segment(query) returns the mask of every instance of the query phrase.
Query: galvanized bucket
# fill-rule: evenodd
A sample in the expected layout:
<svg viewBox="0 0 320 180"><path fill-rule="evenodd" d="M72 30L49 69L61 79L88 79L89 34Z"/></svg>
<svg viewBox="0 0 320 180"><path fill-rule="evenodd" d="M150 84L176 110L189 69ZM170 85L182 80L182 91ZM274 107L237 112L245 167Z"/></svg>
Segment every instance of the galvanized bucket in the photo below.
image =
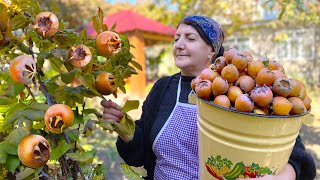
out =
<svg viewBox="0 0 320 180"><path fill-rule="evenodd" d="M300 129L303 123L307 121L312 122L313 118L309 111L304 114L291 116L265 116L256 114L239 112L218 106L209 102L196 97L198 113L198 128L199 150L200 179L225 179L230 180L238 178L250 177L252 178L262 176L268 174L276 174L282 171L287 163L291 153Z"/></svg>

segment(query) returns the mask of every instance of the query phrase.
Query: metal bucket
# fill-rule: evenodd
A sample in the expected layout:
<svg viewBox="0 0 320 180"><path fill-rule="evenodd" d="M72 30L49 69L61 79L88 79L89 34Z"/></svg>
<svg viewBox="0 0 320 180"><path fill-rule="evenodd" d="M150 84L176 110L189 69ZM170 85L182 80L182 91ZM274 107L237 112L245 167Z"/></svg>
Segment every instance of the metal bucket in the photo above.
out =
<svg viewBox="0 0 320 180"><path fill-rule="evenodd" d="M198 120L199 158L200 174L200 179L224 179L231 180L240 177L249 177L253 178L269 174L278 174L284 168L288 161L300 129L303 123L307 120L314 120L309 112L300 115L280 116L266 116L249 113L244 113L218 106L210 102L197 98Z"/></svg>

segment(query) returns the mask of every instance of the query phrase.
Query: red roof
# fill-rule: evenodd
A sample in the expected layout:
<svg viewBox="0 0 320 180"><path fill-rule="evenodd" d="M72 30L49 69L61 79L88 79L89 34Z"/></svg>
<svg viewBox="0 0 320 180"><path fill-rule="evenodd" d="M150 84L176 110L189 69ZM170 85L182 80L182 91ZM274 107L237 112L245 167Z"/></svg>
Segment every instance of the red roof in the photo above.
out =
<svg viewBox="0 0 320 180"><path fill-rule="evenodd" d="M110 29L115 22L116 22L116 26L115 31L121 33L132 31L137 29L142 31L151 32L159 34L170 35L174 35L174 34L176 30L173 28L165 25L134 12L127 10L125 11L121 11L117 13L107 16L104 17L104 24L106 24ZM91 21L86 27L88 36L95 37L97 34L94 29Z"/></svg>

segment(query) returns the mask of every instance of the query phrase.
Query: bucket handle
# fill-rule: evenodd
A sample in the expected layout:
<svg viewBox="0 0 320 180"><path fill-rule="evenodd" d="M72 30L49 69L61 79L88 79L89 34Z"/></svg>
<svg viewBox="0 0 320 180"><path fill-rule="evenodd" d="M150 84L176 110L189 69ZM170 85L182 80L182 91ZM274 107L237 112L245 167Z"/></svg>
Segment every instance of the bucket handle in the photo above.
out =
<svg viewBox="0 0 320 180"><path fill-rule="evenodd" d="M310 126L312 126L315 120L315 116L313 114L309 113L307 114L306 114L303 120L303 124Z"/></svg>

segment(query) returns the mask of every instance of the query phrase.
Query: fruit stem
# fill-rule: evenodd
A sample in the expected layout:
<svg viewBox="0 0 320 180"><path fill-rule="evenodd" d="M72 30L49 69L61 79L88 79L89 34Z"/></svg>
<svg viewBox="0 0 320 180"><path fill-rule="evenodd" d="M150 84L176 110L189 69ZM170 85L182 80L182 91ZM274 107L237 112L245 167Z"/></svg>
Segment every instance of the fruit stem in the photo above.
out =
<svg viewBox="0 0 320 180"><path fill-rule="evenodd" d="M37 77L42 91L45 96L47 101L50 106L55 105L53 104L57 104L56 103L52 96L48 93L46 88L44 84L41 80L40 74L38 73L37 72Z"/></svg>

